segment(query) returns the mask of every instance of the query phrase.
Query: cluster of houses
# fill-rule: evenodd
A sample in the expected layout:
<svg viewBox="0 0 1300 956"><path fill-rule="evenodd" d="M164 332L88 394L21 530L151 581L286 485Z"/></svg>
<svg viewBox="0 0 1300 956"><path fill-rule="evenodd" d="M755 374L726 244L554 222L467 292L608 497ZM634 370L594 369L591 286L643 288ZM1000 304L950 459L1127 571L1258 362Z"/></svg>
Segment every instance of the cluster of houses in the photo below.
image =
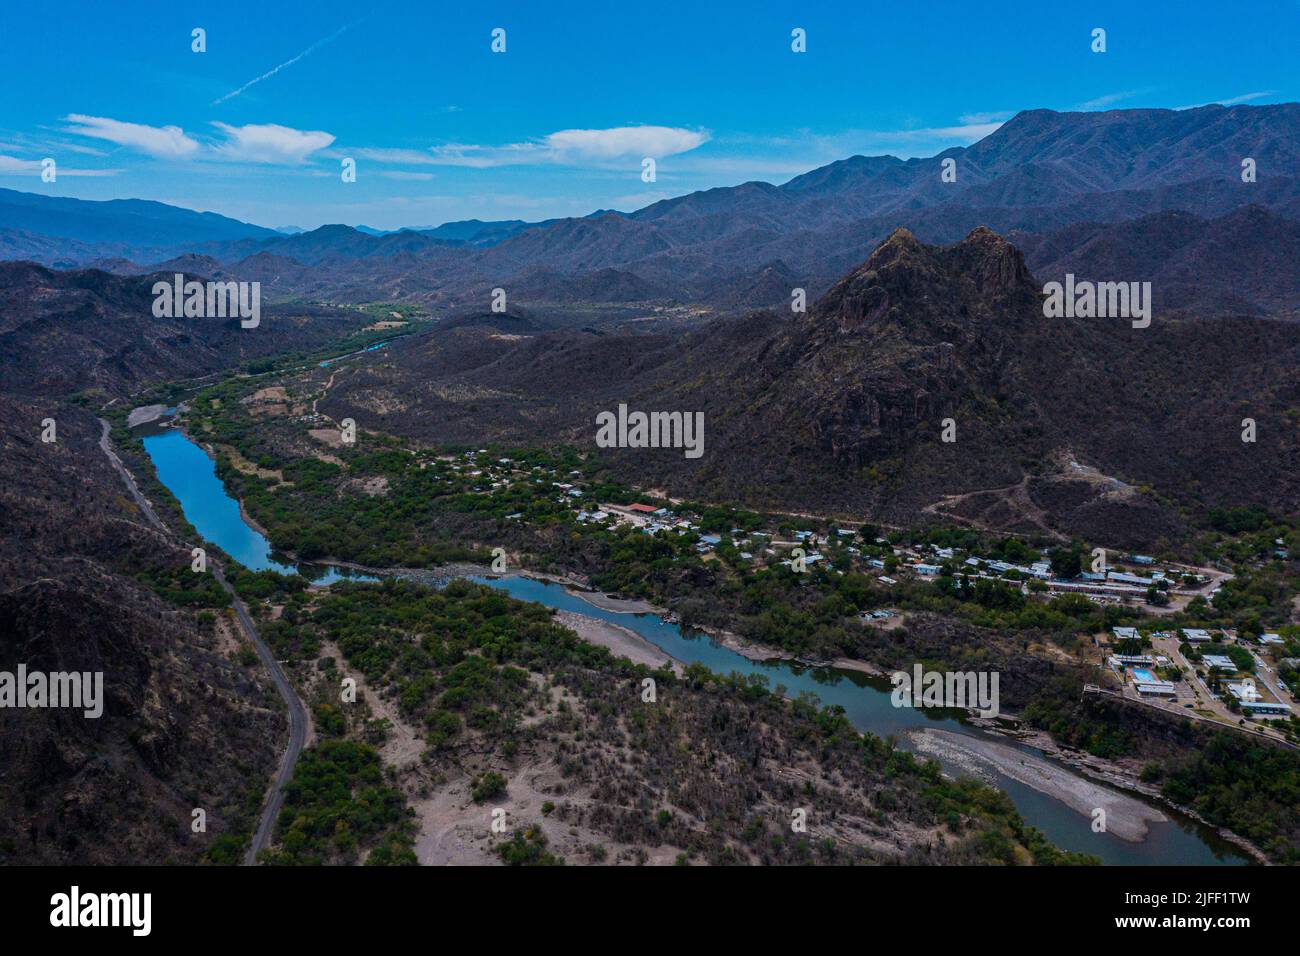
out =
<svg viewBox="0 0 1300 956"><path fill-rule="evenodd" d="M614 524L628 523L640 528L645 534L656 535L670 530L689 531L699 531L699 526L685 517L679 517L670 508L638 503L627 505L602 505L602 512L612 519Z"/></svg>
<svg viewBox="0 0 1300 956"><path fill-rule="evenodd" d="M1252 716L1289 716L1291 712L1290 706L1284 702L1264 699L1253 679L1248 676L1240 679L1222 682L1221 686L1225 692L1231 695L1241 711ZM1202 654L1200 660L1210 674L1238 675L1239 667L1228 655L1214 654ZM1206 629L1182 628L1182 638L1190 644L1200 644L1212 641L1214 637ZM1219 641L1242 643L1234 629L1219 629ZM1279 645L1285 643L1280 635L1271 633L1260 636L1260 644Z"/></svg>
<svg viewBox="0 0 1300 956"><path fill-rule="evenodd" d="M420 469L435 468L445 472L448 478L467 479L468 492L487 493L510 488L518 481L530 482L534 487L549 484L550 500L572 510L575 520L581 524L615 527L630 524L650 536L668 533L688 533L698 536L693 548L701 555L708 555L722 543L723 534L703 532L696 515L670 507L641 503L622 504L604 503L589 499L582 472L576 469L561 475L556 469L520 462L504 457L494 459L486 448L455 455L441 455L420 460ZM775 531L752 531L733 527L727 534L733 541L753 549L739 551L741 559L754 560L755 554L776 556L779 549L803 548L805 553L798 559L804 568L811 568L828 559L816 548L829 543L832 538L842 541L858 534L854 529L840 528L821 536L809 530L793 531L790 540L779 540ZM506 520L521 520L524 516L521 511L505 515ZM847 550L856 557L862 552L851 545ZM793 560L788 559L779 563L789 566ZM883 569L883 561L874 564Z"/></svg>
<svg viewBox="0 0 1300 956"><path fill-rule="evenodd" d="M615 506L589 503L584 473L576 468L568 471L505 457L496 457L487 449L477 449L454 455L448 454L420 458L419 469L435 469L447 478L464 480L468 491L486 494L526 484L553 502L573 510L576 520L582 523L604 523L616 521L625 513L641 519L648 515L668 516L668 510L647 505ZM524 516L521 511L504 516L509 520L519 520Z"/></svg>
<svg viewBox="0 0 1300 956"><path fill-rule="evenodd" d="M1055 577L1045 552L1040 552L1040 558L1027 564L968 555L962 562L964 572L969 576L1024 582L1037 581L1046 584L1050 593L1078 593L1099 604L1115 604L1144 599L1151 585L1170 590L1187 582L1196 587L1204 583L1204 576L1187 570L1154 568L1155 558L1145 555L1128 555L1124 560L1130 564L1152 569L1144 575L1127 570L1113 568L1100 571L1085 571L1068 580ZM910 569L922 576L932 576L941 573L943 564L954 559L954 549L930 546L927 554L910 563Z"/></svg>
<svg viewBox="0 0 1300 956"><path fill-rule="evenodd" d="M1039 581L1050 592L1080 592L1096 603L1114 603L1143 596L1152 585L1171 590L1177 585L1201 586L1205 580L1197 571L1170 566L1160 567L1153 556L1138 554L1125 555L1124 564L1142 571L1113 568L1097 571L1084 571L1069 581L1054 576L1045 551L1036 560L1020 563L980 556L941 545L895 546L886 538L876 537L873 542L862 541L858 528L836 526L823 533L807 530L792 530L784 541L775 530L730 529L725 535L738 545L740 559L809 569L829 564L832 557L847 554L872 570L883 585L896 586L900 570L924 579L939 576L948 566L969 577L996 579L1028 590L1027 584ZM694 550L703 557L713 553L724 540L724 534L703 532L696 515L679 508L642 503L616 504L589 500L581 470L560 474L556 469L492 456L486 448L456 456L447 455L419 463L421 468L437 464L459 477L471 479L471 491L489 493L522 480L531 482L534 488L550 486L550 500L572 510L577 522L612 527L629 524L650 536L668 533L685 533L695 535ZM1216 640L1208 630L1184 627L1182 638L1192 645ZM1141 693L1166 694L1162 681L1139 681ZM1267 633L1258 638L1262 645L1284 645L1280 634ZM1162 666L1159 662L1133 661L1138 665ZM509 520L521 520L522 512L506 515ZM1128 631L1136 629L1117 628L1116 637ZM1235 634L1223 632L1224 637L1235 640Z"/></svg>
<svg viewBox="0 0 1300 956"><path fill-rule="evenodd" d="M699 537L693 548L702 555L711 553L722 543L723 535L718 533L701 533L701 526L688 514L679 513L672 508L640 503L625 505L603 504L595 511L579 511L576 519L580 521L609 521L610 525L630 524L640 529L645 534L653 536L664 533L695 533ZM810 531L795 531L789 541L777 540L773 531L750 531L740 528L731 528L727 534L734 542L742 542L751 547L761 547L764 554L775 555L778 547L811 549L827 541ZM809 549L800 559L804 567L811 567L826 559L821 553ZM741 550L738 555L744 560L751 560L755 557L751 551ZM779 563L789 566L793 562L788 559ZM857 549L849 548L850 552L857 553Z"/></svg>
<svg viewBox="0 0 1300 956"><path fill-rule="evenodd" d="M1200 663L1210 675L1234 678L1218 683L1224 693L1230 695L1241 712L1253 717L1291 716L1291 707L1283 701L1266 699L1251 676L1239 676L1240 669L1237 663L1227 654L1201 654ZM1159 653L1114 653L1109 654L1107 662L1115 672L1125 678L1139 697L1172 699L1178 696L1177 683L1158 677L1158 671L1171 665L1169 658ZM1181 628L1178 632L1154 631L1152 637L1172 639L1179 637L1189 645L1205 644L1216 640L1209 630L1198 628ZM1143 641L1141 631L1134 627L1113 627L1112 632L1116 644L1131 647ZM1235 641L1236 633L1230 629L1220 629L1217 640Z"/></svg>
<svg viewBox="0 0 1300 956"><path fill-rule="evenodd" d="M1202 628L1181 628L1179 632L1183 640L1192 645L1214 642L1239 643L1249 643L1239 638L1237 631L1231 628L1216 628L1217 634ZM1258 643L1267 646L1281 646L1285 644L1284 639L1278 633L1263 633L1258 638Z"/></svg>
<svg viewBox="0 0 1300 956"><path fill-rule="evenodd" d="M999 560L990 560L970 557L965 560L965 565L988 572L993 572L991 576L1002 577L1009 572L1016 572L1023 577L1046 581L1051 579L1050 563L1045 560L1038 561L1028 565L1021 565Z"/></svg>
<svg viewBox="0 0 1300 956"><path fill-rule="evenodd" d="M1051 579L1048 587L1052 592L1071 593L1081 593L1091 598L1111 598L1121 602L1126 599L1136 599L1144 597L1152 585L1173 590L1183 575L1174 576L1158 570L1146 576L1122 570L1107 570L1103 572L1084 571L1071 580ZM1201 581L1200 575L1191 575L1198 579L1197 587ZM1099 603L1114 603L1103 601Z"/></svg>
<svg viewBox="0 0 1300 956"><path fill-rule="evenodd" d="M738 553L743 560L766 561L770 556L775 564L810 569L829 562L834 553L846 553L875 572L881 584L897 585L894 568L924 578L936 577L955 562L966 576L993 578L1009 582L1041 581L1052 591L1081 591L1100 604L1144 595L1151 583L1177 580L1180 573L1154 569L1155 559L1144 555L1129 555L1128 562L1136 566L1153 567L1148 576L1117 570L1085 572L1072 581L1055 580L1045 553L1040 553L1039 559L1025 564L961 553L951 547L924 544L914 548L894 547L886 538L878 537L872 542L862 542L857 528L836 525L823 534L809 530L791 531L788 540L782 540L775 529L760 531L732 528L726 534L743 549ZM667 533L692 533L699 536L693 547L702 557L711 554L722 542L724 534L703 532L694 515L670 507L642 503L620 504L589 502L580 484L581 472L574 471L567 480L552 480L556 501L572 506L578 523L611 526L630 524L649 536ZM453 467L471 476L477 476L484 451L466 453ZM804 553L777 559L778 554L800 548ZM503 482L492 479L489 488L496 489ZM509 464L508 458L491 464ZM534 468L533 473L549 470ZM870 553L863 552L871 544Z"/></svg>
<svg viewBox="0 0 1300 956"><path fill-rule="evenodd" d="M786 557L778 564L808 569L830 561L827 552L843 551L876 572L879 582L891 586L898 583L893 567L924 579L942 575L945 566L955 566L968 577L982 577L1018 584L1023 591L1031 580L1045 584L1050 592L1076 592L1099 604L1144 599L1152 584L1168 590L1190 575L1202 581L1199 575L1177 569L1156 567L1156 559L1146 555L1127 555L1126 564L1150 570L1143 574L1116 568L1098 572L1085 571L1070 581L1055 578L1045 551L1035 561L1020 563L974 555L938 545L895 547L884 537L875 538L871 554L864 555L863 549L868 543L858 540L858 529L840 526L831 528L824 534L806 530L794 531L788 540L781 540L771 531L747 531L735 527L728 532L733 541L745 543L762 557L778 554L778 549L802 548L805 553L799 557ZM606 504L593 511L579 511L579 521L632 522L649 535L670 531L700 532L689 516L679 516L672 509L641 504L623 506ZM722 542L721 534L703 534L694 548L702 555L710 554ZM741 558L753 561L754 553L741 551Z"/></svg>

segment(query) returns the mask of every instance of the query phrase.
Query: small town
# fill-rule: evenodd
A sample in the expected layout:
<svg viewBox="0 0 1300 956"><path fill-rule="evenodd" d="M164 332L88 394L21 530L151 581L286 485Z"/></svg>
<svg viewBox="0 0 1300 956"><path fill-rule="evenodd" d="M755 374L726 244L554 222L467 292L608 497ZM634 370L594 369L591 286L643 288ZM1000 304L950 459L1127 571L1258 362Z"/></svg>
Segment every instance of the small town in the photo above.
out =
<svg viewBox="0 0 1300 956"><path fill-rule="evenodd" d="M959 547L904 542L905 535L876 527L785 516L747 515L746 526L729 525L691 505L673 501L617 503L598 499L583 467L559 474L557 468L492 456L487 448L422 460L420 468L444 468L449 480L461 480L470 494L487 495L524 491L541 496L585 530L633 528L645 535L673 541L683 553L753 571L779 567L807 575L809 584L821 575L869 574L885 592L903 593L916 585L964 590L981 580L1016 591L1032 602L1074 594L1100 607L1128 610L1148 621L1194 612L1194 601L1211 606L1231 572L1160 560L1145 554L1082 555L1074 568L1069 560L1053 562L1053 548L1035 551L1017 542L1020 558L1016 562ZM1282 674L1300 675L1300 636L1264 631L1246 636L1231 628L1167 627L1144 623L1139 626L1116 626L1091 636L1098 679L1089 691L1117 694L1135 702L1286 740L1294 736L1270 725L1293 717L1298 698ZM905 609L885 606L860 613L864 625L891 628L906 622ZM1279 538L1270 558L1282 562L1289 556ZM528 511L505 514L508 521L528 520ZM1107 561L1096 570L1084 569L1086 560Z"/></svg>

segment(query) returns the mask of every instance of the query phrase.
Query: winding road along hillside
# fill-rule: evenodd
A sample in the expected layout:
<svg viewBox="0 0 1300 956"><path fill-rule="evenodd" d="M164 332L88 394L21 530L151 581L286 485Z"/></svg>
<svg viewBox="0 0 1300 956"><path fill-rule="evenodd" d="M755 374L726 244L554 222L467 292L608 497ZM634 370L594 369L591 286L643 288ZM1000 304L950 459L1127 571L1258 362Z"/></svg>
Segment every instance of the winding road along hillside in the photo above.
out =
<svg viewBox="0 0 1300 956"><path fill-rule="evenodd" d="M306 741L308 723L306 709L284 672L259 634L243 602L225 578L222 568L215 560L209 559L212 575L230 597L238 621L273 680L287 708L289 716L289 740L279 768L268 792L258 824L244 859L245 865L255 865L258 854L269 842L273 826L284 800L284 789L291 778L297 761ZM102 429L99 445L117 471L144 516L155 528L168 537L176 538L159 518L114 450L109 439L110 423L100 418Z"/></svg>

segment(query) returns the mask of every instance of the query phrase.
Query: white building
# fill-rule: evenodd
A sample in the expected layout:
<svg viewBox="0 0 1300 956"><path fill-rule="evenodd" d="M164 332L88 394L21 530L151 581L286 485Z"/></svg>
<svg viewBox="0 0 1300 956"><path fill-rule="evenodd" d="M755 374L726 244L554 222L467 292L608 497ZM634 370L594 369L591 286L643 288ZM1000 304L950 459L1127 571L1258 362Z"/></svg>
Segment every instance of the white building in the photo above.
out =
<svg viewBox="0 0 1300 956"><path fill-rule="evenodd" d="M1176 689L1174 684L1166 681L1160 681L1139 682L1135 682L1134 686L1139 694L1147 696L1159 696L1172 697L1176 696Z"/></svg>
<svg viewBox="0 0 1300 956"><path fill-rule="evenodd" d="M1150 666L1154 664L1154 660L1152 656L1148 655L1127 655L1118 654L1110 656L1110 662L1112 666L1117 667L1125 665L1145 665Z"/></svg>
<svg viewBox="0 0 1300 956"><path fill-rule="evenodd" d="M1125 572L1110 571L1106 574L1108 580L1124 584L1143 586L1150 585L1153 580Z"/></svg>
<svg viewBox="0 0 1300 956"><path fill-rule="evenodd" d="M1224 671L1230 673L1235 673L1238 669L1236 664L1229 657L1222 655L1203 655L1202 660L1211 671Z"/></svg>
<svg viewBox="0 0 1300 956"><path fill-rule="evenodd" d="M1230 682L1225 685L1227 691L1233 695L1239 702L1246 703L1256 702L1260 700L1261 696L1255 686L1254 681L1244 680L1239 682Z"/></svg>

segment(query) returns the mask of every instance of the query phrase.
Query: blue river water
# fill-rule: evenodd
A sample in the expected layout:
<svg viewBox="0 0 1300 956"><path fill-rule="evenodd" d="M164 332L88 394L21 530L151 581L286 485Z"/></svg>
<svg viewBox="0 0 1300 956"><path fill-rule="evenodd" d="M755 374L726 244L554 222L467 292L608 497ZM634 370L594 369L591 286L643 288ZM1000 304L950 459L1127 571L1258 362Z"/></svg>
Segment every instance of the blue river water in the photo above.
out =
<svg viewBox="0 0 1300 956"><path fill-rule="evenodd" d="M186 518L206 541L217 545L241 565L253 571L273 570L283 574L299 574L316 584L328 584L341 580L377 581L375 577L328 565L295 565L275 560L270 542L244 519L237 501L228 494L216 471L216 465L206 452L177 428L165 427L148 430L141 439L153 463L159 479L179 501Z"/></svg>
<svg viewBox="0 0 1300 956"><path fill-rule="evenodd" d="M805 691L815 694L824 705L839 705L856 729L883 737L893 735L901 746L911 748L905 732L921 727L933 727L970 735L981 735L952 713L894 707L888 680L831 668L808 668L791 661L752 661L711 639L650 614L631 614L598 608L559 585L517 575L473 579L521 599L598 618L630 628L677 660L705 665L715 672L765 675L771 688L784 687L786 696L795 697ZM274 558L271 543L245 520L238 505L216 474L214 461L178 428L145 426L143 442L161 481L179 501L185 515L203 537L249 569L299 573L319 586L342 580L377 581L375 577L327 565L296 565ZM1107 833L1092 833L1090 818L1019 782L999 775L998 784L1012 799L1022 816L1058 846L1098 856L1109 865L1191 865L1240 864L1248 862L1238 849L1217 837L1213 831L1162 807L1171 822L1151 824L1146 840L1132 844ZM1042 751L998 737L997 742L1042 758Z"/></svg>
<svg viewBox="0 0 1300 956"><path fill-rule="evenodd" d="M514 597L598 618L630 628L682 663L701 663L717 673L763 674L770 688L785 687L785 696L796 697L804 691L815 694L823 705L840 705L855 728L883 737L894 735L900 746L910 749L905 732L924 726L973 735L979 735L951 712L895 707L890 697L891 685L887 679L831 668L809 668L787 660L753 661L701 633L686 630L655 615L609 611L591 604L560 585L522 576L484 577L473 580L506 590ZM1092 833L1091 819L1018 781L999 775L998 786L1010 795L1023 817L1060 847L1096 855L1111 865L1205 865L1247 862L1236 849L1204 827L1161 808L1172 821L1151 824L1146 840L1133 844L1108 834ZM1045 759L1042 751L999 737L996 741Z"/></svg>

